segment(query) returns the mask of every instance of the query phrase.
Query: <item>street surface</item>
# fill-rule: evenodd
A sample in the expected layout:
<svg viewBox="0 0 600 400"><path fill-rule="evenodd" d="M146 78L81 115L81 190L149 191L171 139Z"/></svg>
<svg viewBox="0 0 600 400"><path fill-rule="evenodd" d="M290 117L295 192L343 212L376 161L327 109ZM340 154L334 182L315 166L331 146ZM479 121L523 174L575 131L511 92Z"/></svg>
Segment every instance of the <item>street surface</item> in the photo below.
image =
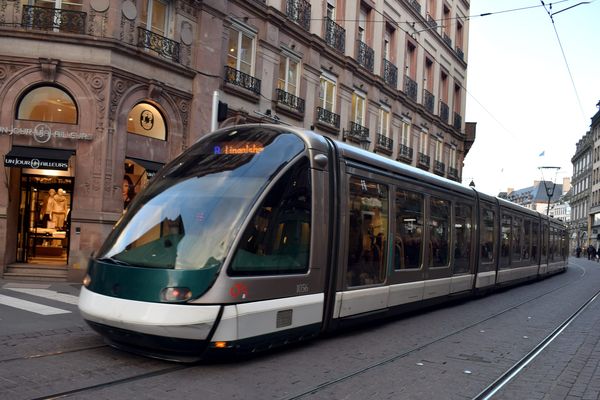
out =
<svg viewBox="0 0 600 400"><path fill-rule="evenodd" d="M106 346L100 337L87 327L77 312L76 300L80 285L62 283L24 283L0 281L0 399L72 398L77 399L187 398L194 399L472 399L530 351L600 290L600 264L581 258L571 258L567 272L533 284L524 285L480 298L366 326L250 358L226 362L191 365L170 363L129 354ZM600 394L600 303L600 299L594 301L552 342L512 380L491 398L499 399L598 399Z"/></svg>

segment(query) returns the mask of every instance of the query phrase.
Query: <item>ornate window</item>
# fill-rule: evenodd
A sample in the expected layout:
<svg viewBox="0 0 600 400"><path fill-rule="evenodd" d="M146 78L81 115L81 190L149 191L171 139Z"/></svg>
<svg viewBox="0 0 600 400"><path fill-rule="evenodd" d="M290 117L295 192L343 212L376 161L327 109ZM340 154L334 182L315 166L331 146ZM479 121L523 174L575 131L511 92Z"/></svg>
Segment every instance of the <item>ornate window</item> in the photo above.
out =
<svg viewBox="0 0 600 400"><path fill-rule="evenodd" d="M164 0L145 0L142 5L140 16L141 27L149 31L153 32L167 38L168 34L169 6L169 2Z"/></svg>
<svg viewBox="0 0 600 400"><path fill-rule="evenodd" d="M128 116L127 127L127 132L161 140L166 140L167 132L167 128L163 117L160 111L152 105L148 103L142 102L134 106L131 110Z"/></svg>
<svg viewBox="0 0 600 400"><path fill-rule="evenodd" d="M19 103L17 110L17 119L24 120L31 120L57 123L78 124L78 112L76 103L68 93L58 87L52 86L40 86L31 90L25 94Z"/></svg>

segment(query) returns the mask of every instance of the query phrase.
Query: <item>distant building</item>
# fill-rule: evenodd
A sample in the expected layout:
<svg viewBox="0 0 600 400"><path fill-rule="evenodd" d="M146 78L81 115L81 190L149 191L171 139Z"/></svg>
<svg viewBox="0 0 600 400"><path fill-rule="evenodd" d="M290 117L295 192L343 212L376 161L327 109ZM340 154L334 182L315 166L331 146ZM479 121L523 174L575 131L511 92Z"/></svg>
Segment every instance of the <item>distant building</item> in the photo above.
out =
<svg viewBox="0 0 600 400"><path fill-rule="evenodd" d="M527 208L541 213L546 214L548 210L548 193L550 192L552 195L550 199L550 209L552 210L553 206L559 203L564 195L570 188L570 178L564 178L562 184L556 184L551 181L535 181L533 186L516 190L509 188L506 192L502 192L497 196Z"/></svg>
<svg viewBox="0 0 600 400"><path fill-rule="evenodd" d="M600 242L599 238L600 236L600 109L592 118L590 129L590 133L593 140L593 160L591 176L591 206L588 219L588 240L597 247ZM600 102L596 105L600 108Z"/></svg>
<svg viewBox="0 0 600 400"><path fill-rule="evenodd" d="M592 181L592 157L594 145L594 140L592 132L588 132L576 143L576 151L571 160L573 166L572 185L568 200L571 207L571 230L570 235L571 241L570 246L573 248L586 245L588 238L588 216L591 205Z"/></svg>

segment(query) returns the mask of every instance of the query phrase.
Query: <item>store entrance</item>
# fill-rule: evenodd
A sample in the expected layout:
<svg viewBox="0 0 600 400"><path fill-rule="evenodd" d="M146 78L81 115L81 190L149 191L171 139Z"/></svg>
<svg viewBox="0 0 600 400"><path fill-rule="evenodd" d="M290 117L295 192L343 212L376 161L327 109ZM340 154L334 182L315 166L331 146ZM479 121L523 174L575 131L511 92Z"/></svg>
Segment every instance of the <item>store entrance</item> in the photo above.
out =
<svg viewBox="0 0 600 400"><path fill-rule="evenodd" d="M17 250L17 262L56 265L67 265L69 247L70 211L72 207L73 177L33 175L23 174L21 178L21 185L19 205L18 237Z"/></svg>

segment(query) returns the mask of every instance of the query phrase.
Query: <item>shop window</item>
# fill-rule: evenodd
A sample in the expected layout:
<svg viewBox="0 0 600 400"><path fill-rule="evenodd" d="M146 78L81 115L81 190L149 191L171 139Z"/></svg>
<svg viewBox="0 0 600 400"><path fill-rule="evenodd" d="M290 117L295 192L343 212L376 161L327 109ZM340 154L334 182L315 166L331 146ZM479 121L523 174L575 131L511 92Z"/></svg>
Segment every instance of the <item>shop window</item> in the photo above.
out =
<svg viewBox="0 0 600 400"><path fill-rule="evenodd" d="M163 116L157 108L148 103L140 103L132 108L128 116L127 128L127 132L145 136L161 140L166 140L167 130Z"/></svg>
<svg viewBox="0 0 600 400"><path fill-rule="evenodd" d="M59 123L74 124L78 124L78 111L74 100L68 93L57 87L51 86L41 86L33 89L25 94L19 103L17 110L17 119Z"/></svg>

